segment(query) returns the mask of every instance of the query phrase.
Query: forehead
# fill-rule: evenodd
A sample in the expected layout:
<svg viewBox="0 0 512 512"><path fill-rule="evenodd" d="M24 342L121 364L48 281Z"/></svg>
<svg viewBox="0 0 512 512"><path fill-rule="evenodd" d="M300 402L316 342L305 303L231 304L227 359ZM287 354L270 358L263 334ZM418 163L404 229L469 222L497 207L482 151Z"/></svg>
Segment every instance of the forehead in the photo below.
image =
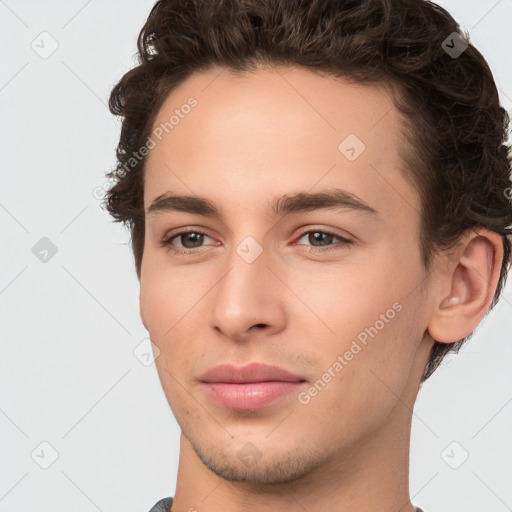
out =
<svg viewBox="0 0 512 512"><path fill-rule="evenodd" d="M388 89L384 84L362 85L298 67L259 68L248 73L236 74L223 68L214 68L206 72L195 73L169 94L155 117L152 135L155 145L147 157L145 181L145 208L157 196L169 191L206 196L225 204L226 198L239 199L237 206L260 194L271 195L334 186L353 192L370 204L380 204L391 212L397 206L413 208L419 203L414 190L405 178L401 151L406 150L400 128L401 117L394 105Z"/></svg>

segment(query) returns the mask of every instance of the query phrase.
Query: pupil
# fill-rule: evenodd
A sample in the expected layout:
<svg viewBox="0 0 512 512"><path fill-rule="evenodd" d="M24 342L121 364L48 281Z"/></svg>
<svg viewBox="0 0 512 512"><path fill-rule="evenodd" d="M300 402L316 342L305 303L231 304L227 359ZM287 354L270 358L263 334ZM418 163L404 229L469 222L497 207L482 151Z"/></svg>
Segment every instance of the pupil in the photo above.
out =
<svg viewBox="0 0 512 512"><path fill-rule="evenodd" d="M202 239L203 235L199 233L189 233L185 235L185 240L189 240L192 239L192 246L187 246L187 244L183 244L187 248L200 246ZM182 242L183 243L183 239Z"/></svg>
<svg viewBox="0 0 512 512"><path fill-rule="evenodd" d="M330 237L334 236L326 233L316 232L312 232L314 233L310 233L310 242L312 242L320 241L323 237ZM324 239L324 241L326 241L325 238ZM326 240L329 241L329 239ZM312 240L311 238L312 236Z"/></svg>

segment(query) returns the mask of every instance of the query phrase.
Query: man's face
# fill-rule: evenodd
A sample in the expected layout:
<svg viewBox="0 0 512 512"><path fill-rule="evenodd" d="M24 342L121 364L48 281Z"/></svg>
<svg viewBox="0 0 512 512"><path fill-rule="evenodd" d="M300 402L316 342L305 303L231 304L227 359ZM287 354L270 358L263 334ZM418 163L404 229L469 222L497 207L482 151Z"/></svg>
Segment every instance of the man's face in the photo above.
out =
<svg viewBox="0 0 512 512"><path fill-rule="evenodd" d="M426 336L426 282L419 251L419 196L401 171L399 117L384 87L354 85L298 68L279 68L237 77L224 69L193 75L168 97L159 112L153 128L166 124L168 133L158 129L147 161L144 200L146 212L155 199L165 194L205 198L219 209L221 217L170 209L146 213L145 247L142 264L140 302L143 321L160 353L156 363L163 389L182 432L202 461L223 478L256 482L287 481L342 458L358 468L363 445L371 458L397 435L406 435L418 384L431 346ZM214 401L201 381L202 374L218 364L229 363L238 367L254 362L280 366L305 380L264 406L255 399L243 410ZM351 194L368 205L369 209L351 207L323 208L272 213L277 198L337 191ZM198 102L194 107L184 107L191 96ZM174 236L169 246L162 243Z"/></svg>

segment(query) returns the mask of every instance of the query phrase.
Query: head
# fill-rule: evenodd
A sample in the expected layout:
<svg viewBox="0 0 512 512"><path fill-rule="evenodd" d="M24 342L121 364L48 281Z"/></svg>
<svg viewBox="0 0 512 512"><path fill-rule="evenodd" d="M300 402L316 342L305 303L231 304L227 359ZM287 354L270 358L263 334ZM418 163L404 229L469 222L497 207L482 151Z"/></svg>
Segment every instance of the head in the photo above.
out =
<svg viewBox="0 0 512 512"><path fill-rule="evenodd" d="M270 442L281 447L282 458L274 457L274 476L288 466L287 478L306 470L307 461L320 461L332 447L357 441L358 431L368 435L389 417L401 392L430 377L447 353L459 350L500 297L510 265L512 214L507 112L500 106L497 89L486 61L471 44L456 58L446 52L443 41L454 33L468 41L453 18L438 5L422 0L311 1L247 0L157 1L138 38L139 65L123 76L110 95L111 112L124 118L112 186L105 201L110 214L130 227L143 321L161 354L156 363L167 397L180 424L208 463L222 467L219 437L199 442L198 425L209 417L190 395L196 393L199 374L217 363L257 361L275 364L302 374L311 383L329 372L324 390L302 394L302 400L289 405L298 428L291 435L286 428L267 439L264 425L251 424L251 432L261 447ZM309 420L309 424L308 442L300 437ZM180 230L201 235L180 237ZM304 451L293 458L298 443Z"/></svg>

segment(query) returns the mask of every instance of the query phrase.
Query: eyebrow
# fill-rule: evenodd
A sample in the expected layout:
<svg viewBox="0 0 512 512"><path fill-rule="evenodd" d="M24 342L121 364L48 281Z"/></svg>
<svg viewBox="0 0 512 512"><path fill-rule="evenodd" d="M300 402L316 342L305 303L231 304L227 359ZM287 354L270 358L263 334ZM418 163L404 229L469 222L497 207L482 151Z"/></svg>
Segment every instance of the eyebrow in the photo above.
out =
<svg viewBox="0 0 512 512"><path fill-rule="evenodd" d="M273 198L269 213L275 216L303 212L309 212L322 209L358 211L378 217L378 212L353 193L336 188L316 193L301 192L291 195L285 195ZM198 196L176 195L165 193L155 198L147 210L146 214L154 214L174 211L195 214L209 217L222 218L222 214L219 208L213 202L206 198Z"/></svg>

